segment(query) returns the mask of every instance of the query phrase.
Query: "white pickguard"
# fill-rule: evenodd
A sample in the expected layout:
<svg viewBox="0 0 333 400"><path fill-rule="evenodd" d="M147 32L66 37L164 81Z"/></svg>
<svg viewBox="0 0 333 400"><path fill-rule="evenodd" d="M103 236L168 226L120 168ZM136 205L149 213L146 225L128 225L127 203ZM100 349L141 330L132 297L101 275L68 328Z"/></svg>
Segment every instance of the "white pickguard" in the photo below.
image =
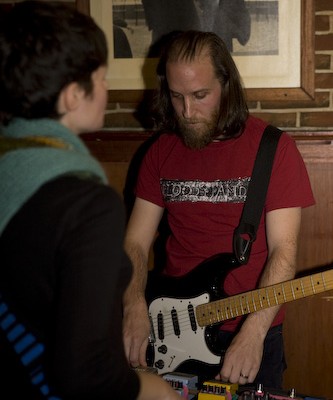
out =
<svg viewBox="0 0 333 400"><path fill-rule="evenodd" d="M220 357L212 353L207 346L205 338L205 328L201 327L197 324L196 330L192 330L191 322L188 311L188 306L192 304L195 313L195 306L209 302L209 294L205 293L197 297L184 299L179 299L164 297L157 298L149 305L149 312L156 340L154 344L155 352L155 359L154 366L157 366L159 374L173 371L182 363L187 360L197 360L209 364L219 364ZM171 313L172 310L176 310L178 318L180 332L179 336L175 334ZM163 314L163 325L164 339L159 339L158 330L158 314ZM164 355L161 349L166 351Z"/></svg>

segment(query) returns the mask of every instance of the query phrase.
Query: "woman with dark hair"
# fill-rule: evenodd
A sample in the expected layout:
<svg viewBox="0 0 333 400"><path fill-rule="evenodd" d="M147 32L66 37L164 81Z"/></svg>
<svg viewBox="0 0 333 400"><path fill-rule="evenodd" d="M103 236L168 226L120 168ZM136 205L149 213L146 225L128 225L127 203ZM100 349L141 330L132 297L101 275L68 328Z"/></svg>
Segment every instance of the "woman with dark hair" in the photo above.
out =
<svg viewBox="0 0 333 400"><path fill-rule="evenodd" d="M107 45L105 35L92 19L67 6L53 3L27 1L16 4L4 15L0 24L0 312L0 397L4 399L117 399L168 400L180 398L169 384L156 375L134 371L127 363L122 338L122 296L131 276L131 265L123 250L124 214L123 206L115 191L108 186L106 177L98 162L92 157L78 135L82 133L102 129L107 98L107 86L105 78L107 67Z"/></svg>

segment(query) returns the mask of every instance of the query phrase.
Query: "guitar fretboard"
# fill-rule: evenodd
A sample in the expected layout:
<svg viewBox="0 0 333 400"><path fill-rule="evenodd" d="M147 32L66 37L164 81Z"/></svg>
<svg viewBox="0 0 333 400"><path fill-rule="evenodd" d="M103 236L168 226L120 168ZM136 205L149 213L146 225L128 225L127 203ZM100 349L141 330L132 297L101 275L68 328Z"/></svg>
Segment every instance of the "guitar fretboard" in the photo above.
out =
<svg viewBox="0 0 333 400"><path fill-rule="evenodd" d="M292 301L327 291L333 288L333 270L322 272L262 288L240 294L223 299L196 306L196 316L199 326L203 327L225 321L229 319L258 311L267 308L283 304Z"/></svg>

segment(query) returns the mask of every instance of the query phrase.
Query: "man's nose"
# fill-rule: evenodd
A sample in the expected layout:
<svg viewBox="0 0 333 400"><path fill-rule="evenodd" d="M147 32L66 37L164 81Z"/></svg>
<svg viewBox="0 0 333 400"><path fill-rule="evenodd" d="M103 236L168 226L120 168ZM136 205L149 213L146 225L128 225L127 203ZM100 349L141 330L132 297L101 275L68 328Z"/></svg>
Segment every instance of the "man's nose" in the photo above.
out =
<svg viewBox="0 0 333 400"><path fill-rule="evenodd" d="M190 99L188 98L184 98L183 111L183 117L187 119L191 118L193 114L193 105Z"/></svg>

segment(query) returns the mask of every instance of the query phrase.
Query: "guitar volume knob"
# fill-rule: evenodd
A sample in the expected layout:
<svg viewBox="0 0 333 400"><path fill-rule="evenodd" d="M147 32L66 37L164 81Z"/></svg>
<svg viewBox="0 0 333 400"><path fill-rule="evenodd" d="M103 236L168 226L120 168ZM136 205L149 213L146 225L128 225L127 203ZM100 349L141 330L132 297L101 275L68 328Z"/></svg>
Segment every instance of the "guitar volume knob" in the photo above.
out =
<svg viewBox="0 0 333 400"><path fill-rule="evenodd" d="M160 359L160 361L159 359L156 363L155 361L155 367L159 369L163 369L164 367L164 361Z"/></svg>
<svg viewBox="0 0 333 400"><path fill-rule="evenodd" d="M162 345L158 347L158 352L164 354L168 353L167 352L167 347L166 345Z"/></svg>

